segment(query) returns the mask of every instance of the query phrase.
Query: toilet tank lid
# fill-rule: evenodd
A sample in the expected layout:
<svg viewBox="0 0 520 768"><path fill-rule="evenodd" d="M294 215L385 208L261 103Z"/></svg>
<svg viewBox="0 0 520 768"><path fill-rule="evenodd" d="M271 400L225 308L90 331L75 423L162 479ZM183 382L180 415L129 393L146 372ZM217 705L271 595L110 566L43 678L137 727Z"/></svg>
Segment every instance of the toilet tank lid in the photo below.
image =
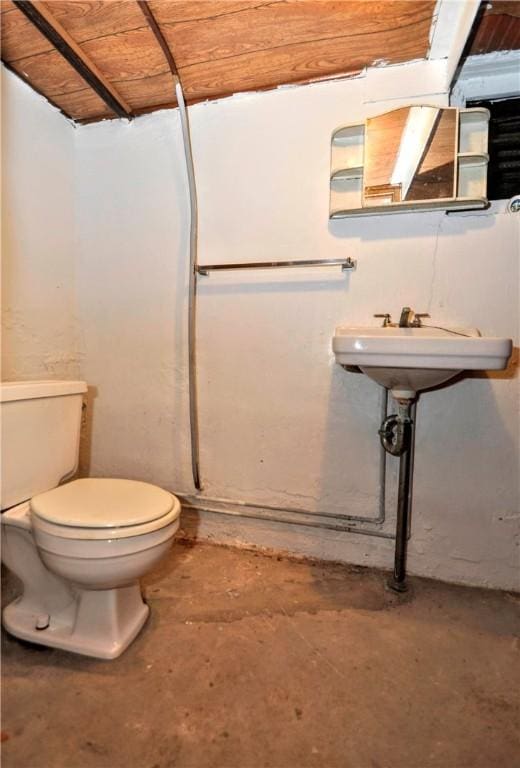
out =
<svg viewBox="0 0 520 768"><path fill-rule="evenodd" d="M37 381L5 381L0 383L0 402L4 402L70 395L84 393L88 390L86 382L82 381L48 380L39 380Z"/></svg>

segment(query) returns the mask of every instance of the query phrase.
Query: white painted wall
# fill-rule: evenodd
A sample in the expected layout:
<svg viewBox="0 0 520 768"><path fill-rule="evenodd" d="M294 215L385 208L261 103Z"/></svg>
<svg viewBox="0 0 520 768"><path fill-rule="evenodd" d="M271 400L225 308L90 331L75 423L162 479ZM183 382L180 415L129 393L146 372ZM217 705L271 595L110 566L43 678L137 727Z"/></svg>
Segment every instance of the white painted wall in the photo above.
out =
<svg viewBox="0 0 520 768"><path fill-rule="evenodd" d="M377 513L380 391L374 384L335 365L329 344L335 325L348 322L370 323L374 312L394 313L406 303L444 323L479 326L484 333L518 336L518 221L500 206L470 215L410 214L328 223L329 141L333 128L414 100L447 104L444 74L440 61L372 70L363 78L247 95L190 109L200 206L200 262L353 256L359 265L351 276L333 270L217 275L200 282L198 317L201 458L205 495L287 507L372 516ZM153 481L175 491L190 492L186 325L188 220L186 188L177 111L140 118L131 124L114 121L74 129L75 223L63 230L64 248L51 250L45 265L71 287L77 269L81 374L92 386L91 437L84 468L94 475L117 475ZM472 377L422 397L419 409L413 525L408 564L412 572L442 579L507 588L518 588L518 381L511 370L503 375ZM393 542L363 536L200 513L185 516L186 528L219 541L250 543L356 563L391 566ZM41 309L39 334L62 332L47 295ZM395 462L390 459L387 531L392 531L395 497ZM73 345L74 313L69 289L62 319ZM42 262L34 244L15 263L34 263L39 274ZM23 307L28 289L11 281L11 300ZM75 261L63 259L73 232ZM23 194L35 184L31 176L19 184ZM47 112L62 122L64 137L71 127L47 107ZM17 367L29 377L43 372ZM54 147L55 137L49 134L44 146ZM48 232L41 216L39 237ZM24 357L22 339L15 357ZM24 167L23 156L12 167ZM49 181L48 200L55 193Z"/></svg>
<svg viewBox="0 0 520 768"><path fill-rule="evenodd" d="M74 220L73 175L74 128L60 113L11 73L2 68L2 375L4 379L57 378L75 378L79 373L74 285L75 261L73 242Z"/></svg>
<svg viewBox="0 0 520 768"><path fill-rule="evenodd" d="M370 516L377 514L379 391L374 383L336 367L329 346L334 327L342 322L371 323L373 312L390 311L395 315L406 303L444 323L477 326L485 333L518 336L518 220L498 207L471 215L410 214L328 222L329 141L332 129L413 100L448 103L437 61L375 70L362 78L243 96L190 108L200 208L200 263L353 256L359 269L349 277L333 270L217 275L201 281L198 316L201 464L205 495L257 503ZM190 491L186 349L187 205L178 116L174 110L142 118L129 125L116 121L77 129L79 291L85 377L95 388L90 473L144 478L178 491ZM460 582L510 588L518 587L518 383L510 371L505 375L473 377L421 397L418 420L414 518L408 565L412 572ZM393 543L379 539L199 514L189 525L218 540L249 542L359 563L391 565ZM389 468L389 531L394 513L395 461Z"/></svg>

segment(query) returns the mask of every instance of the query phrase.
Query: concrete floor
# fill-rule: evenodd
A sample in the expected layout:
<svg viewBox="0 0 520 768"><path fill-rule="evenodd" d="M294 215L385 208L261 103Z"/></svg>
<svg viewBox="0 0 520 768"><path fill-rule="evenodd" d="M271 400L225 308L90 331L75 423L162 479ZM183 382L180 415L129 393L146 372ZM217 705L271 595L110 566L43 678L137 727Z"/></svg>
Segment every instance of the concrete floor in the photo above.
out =
<svg viewBox="0 0 520 768"><path fill-rule="evenodd" d="M3 634L3 768L303 768L307 766L354 768L516 768L520 763L519 712L520 677L519 596L413 579L413 593L403 598L385 591L383 573L328 564L304 562L210 545L177 543L168 561L146 581L146 594L152 609L151 619L131 648L119 660L103 662L24 644Z"/></svg>

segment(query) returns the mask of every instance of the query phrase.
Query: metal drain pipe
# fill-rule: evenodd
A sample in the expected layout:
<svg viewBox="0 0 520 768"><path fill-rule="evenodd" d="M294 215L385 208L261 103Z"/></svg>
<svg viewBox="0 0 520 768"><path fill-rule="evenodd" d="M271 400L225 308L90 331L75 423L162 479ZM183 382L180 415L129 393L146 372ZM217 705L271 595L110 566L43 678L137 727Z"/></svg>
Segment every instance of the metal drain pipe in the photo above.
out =
<svg viewBox="0 0 520 768"><path fill-rule="evenodd" d="M376 516L370 517L339 512L316 511L294 507L281 506L244 500L239 500L221 497L209 497L202 495L194 495L180 494L187 506L205 511L219 511L207 508L204 504L213 504L237 506L245 509L243 516L258 517L262 519L271 519L276 522L299 522L295 520L289 520L285 517L280 519L270 518L252 513L247 514L247 509L259 509L286 515L292 515L311 516L317 518L328 518L338 523L342 521L381 525L386 521L386 448L381 444L379 466L379 489L378 512ZM387 416L388 404L388 390L383 388L381 402L381 420L383 424ZM356 529L355 532L362 532L369 535L373 532L369 529ZM373 535L381 535L378 530Z"/></svg>
<svg viewBox="0 0 520 768"><path fill-rule="evenodd" d="M340 519L335 523L318 520L298 519L289 519L281 514L277 515L268 515L241 510L237 512L229 509L211 506L211 503L200 504L190 503L189 497L185 497L182 501L183 508L187 510L201 511L233 517L254 519L259 521L289 524L338 532L359 534L392 540L396 539L394 535L380 530L373 530L361 528L346 524L342 525ZM263 508L259 505L247 505L253 508L256 506ZM302 515L311 513L305 513L299 510ZM206 501L202 497L199 501ZM287 510L279 509L282 512Z"/></svg>
<svg viewBox="0 0 520 768"><path fill-rule="evenodd" d="M175 61L167 42L146 0L136 0L164 54L173 78L175 94L179 110L183 141L183 146L189 190L190 214L188 323L188 368L191 462L193 482L196 489L201 490L199 451L198 406L196 371L196 304L198 257L197 253L198 235L198 207L189 122L182 86Z"/></svg>
<svg viewBox="0 0 520 768"><path fill-rule="evenodd" d="M388 584L391 589L398 592L403 592L407 590L406 575L406 555L411 505L411 494L414 426L411 411L412 401L408 399L399 399L398 404L398 413L388 416L383 422L379 431L381 442L385 450L392 455L400 457L396 532L395 539L394 569L393 575Z"/></svg>

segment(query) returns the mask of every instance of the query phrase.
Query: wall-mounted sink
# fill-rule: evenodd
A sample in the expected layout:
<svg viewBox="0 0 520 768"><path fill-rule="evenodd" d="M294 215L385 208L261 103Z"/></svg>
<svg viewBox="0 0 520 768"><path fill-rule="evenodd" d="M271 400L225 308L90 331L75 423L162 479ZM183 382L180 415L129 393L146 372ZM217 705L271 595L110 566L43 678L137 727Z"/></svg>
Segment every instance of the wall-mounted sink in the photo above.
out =
<svg viewBox="0 0 520 768"><path fill-rule="evenodd" d="M512 351L512 339L492 337L482 337L476 329L464 328L445 329L428 327L369 327L341 326L336 329L333 339L333 349L338 363L348 366L357 366L367 375L381 385L391 390L395 399L414 399L418 391L441 384L464 370L505 370Z"/></svg>
<svg viewBox="0 0 520 768"><path fill-rule="evenodd" d="M345 366L355 366L381 385L390 390L398 405L398 413L386 416L379 431L380 440L386 451L394 456L399 456L399 481L395 545L394 570L389 586L398 593L406 590L406 553L410 514L414 435L412 402L419 391L441 384L464 370L505 370L512 351L512 339L491 337L483 338L476 329L444 328L423 325L422 320L427 314L415 314L410 307L403 307L399 324L392 324L390 314L374 315L384 318L382 327L339 326L333 338L333 349L337 362Z"/></svg>

